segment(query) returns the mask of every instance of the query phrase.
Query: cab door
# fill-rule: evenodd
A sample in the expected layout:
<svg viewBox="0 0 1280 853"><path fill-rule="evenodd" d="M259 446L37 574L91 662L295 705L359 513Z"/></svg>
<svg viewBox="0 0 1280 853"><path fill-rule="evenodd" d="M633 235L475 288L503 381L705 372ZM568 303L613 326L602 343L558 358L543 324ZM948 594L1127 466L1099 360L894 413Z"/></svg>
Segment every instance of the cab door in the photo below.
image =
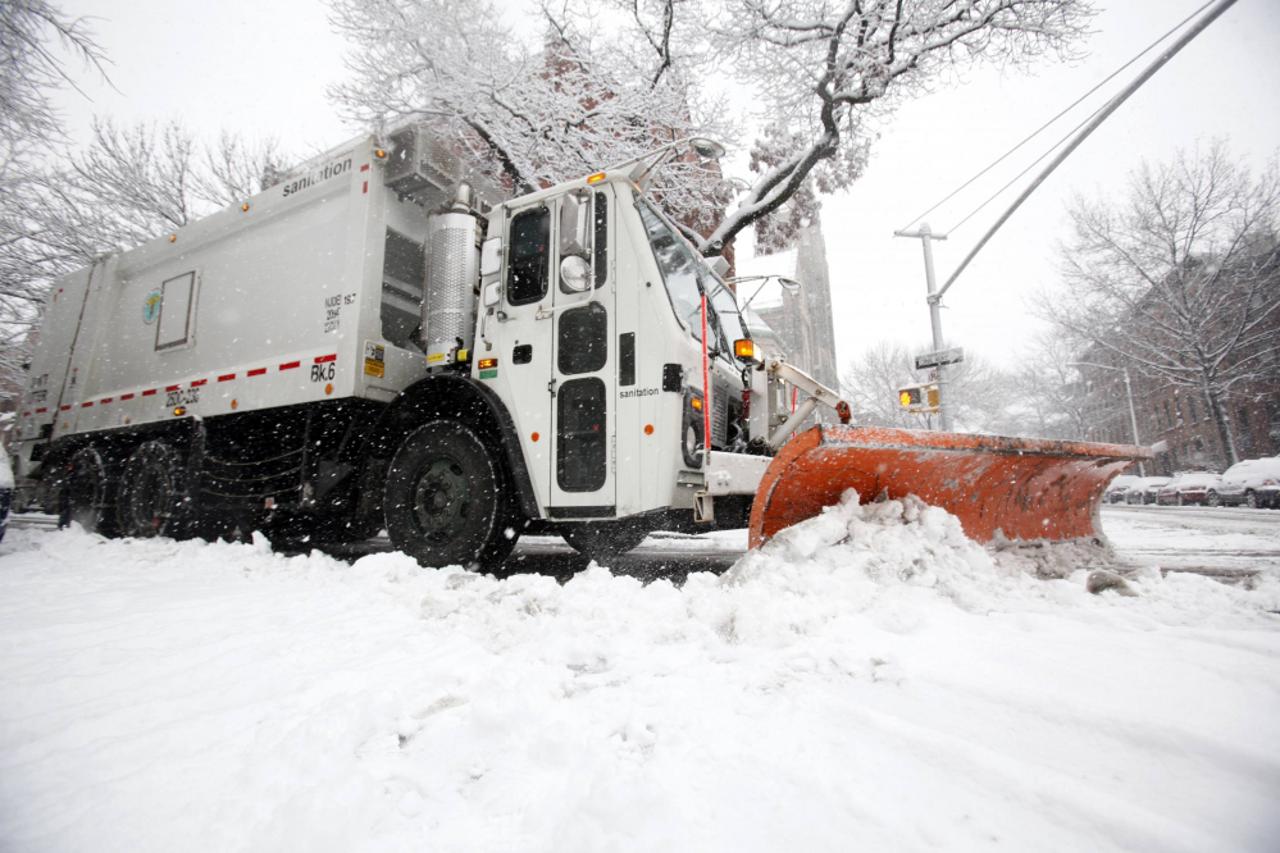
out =
<svg viewBox="0 0 1280 853"><path fill-rule="evenodd" d="M476 379L496 388L510 409L539 507L546 508L549 502L552 437L552 413L553 328L549 313L555 283L553 206L544 201L511 210L505 229L501 304L485 319L486 329L475 359ZM484 350L484 341L492 339L496 345L490 350Z"/></svg>
<svg viewBox="0 0 1280 853"><path fill-rule="evenodd" d="M551 366L551 413L553 438L549 516L561 519L611 518L615 516L616 353L610 343L615 340L615 291L609 250L612 215L607 191L585 189L562 195L556 202L556 274L551 289L554 361Z"/></svg>

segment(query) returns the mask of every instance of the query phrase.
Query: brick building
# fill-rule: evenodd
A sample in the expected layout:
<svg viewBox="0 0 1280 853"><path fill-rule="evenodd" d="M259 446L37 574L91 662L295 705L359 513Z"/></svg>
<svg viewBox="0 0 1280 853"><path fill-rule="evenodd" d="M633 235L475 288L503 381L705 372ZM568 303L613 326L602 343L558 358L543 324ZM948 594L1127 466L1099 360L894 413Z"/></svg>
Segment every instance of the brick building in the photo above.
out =
<svg viewBox="0 0 1280 853"><path fill-rule="evenodd" d="M1198 388L1175 385L1150 371L1144 372L1133 363L1125 364L1116 353L1096 345L1082 353L1080 361L1108 367L1081 365L1082 393L1090 427L1086 439L1127 443L1133 441L1123 370L1127 365L1130 375L1140 443L1158 446L1154 473L1169 475L1178 470L1201 469L1221 472L1229 463L1219 428L1213 417L1206 394ZM1236 367L1247 361L1249 378L1232 384L1222 396L1223 411L1239 460L1280 454L1280 261L1273 246L1268 248L1262 267L1263 282L1247 309L1262 322L1258 343L1233 355Z"/></svg>

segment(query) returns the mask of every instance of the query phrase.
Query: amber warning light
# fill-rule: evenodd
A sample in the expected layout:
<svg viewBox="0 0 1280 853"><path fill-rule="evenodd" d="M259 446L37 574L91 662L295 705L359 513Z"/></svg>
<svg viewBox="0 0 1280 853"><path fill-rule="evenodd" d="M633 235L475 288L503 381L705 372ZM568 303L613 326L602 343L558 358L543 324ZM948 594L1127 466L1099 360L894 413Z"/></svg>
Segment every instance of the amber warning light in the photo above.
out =
<svg viewBox="0 0 1280 853"><path fill-rule="evenodd" d="M737 339L734 343L734 351L737 358L744 360L753 360L755 356L754 347L754 342L750 339Z"/></svg>

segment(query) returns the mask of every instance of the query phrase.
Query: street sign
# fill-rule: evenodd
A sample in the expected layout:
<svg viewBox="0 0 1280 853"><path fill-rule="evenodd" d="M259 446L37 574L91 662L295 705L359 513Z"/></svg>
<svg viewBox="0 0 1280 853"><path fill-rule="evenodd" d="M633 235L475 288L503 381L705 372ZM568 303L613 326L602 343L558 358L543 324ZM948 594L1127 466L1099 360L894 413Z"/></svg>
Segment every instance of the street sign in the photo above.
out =
<svg viewBox="0 0 1280 853"><path fill-rule="evenodd" d="M944 350L919 354L915 359L915 368L919 370L962 362L964 358L963 348L956 347Z"/></svg>

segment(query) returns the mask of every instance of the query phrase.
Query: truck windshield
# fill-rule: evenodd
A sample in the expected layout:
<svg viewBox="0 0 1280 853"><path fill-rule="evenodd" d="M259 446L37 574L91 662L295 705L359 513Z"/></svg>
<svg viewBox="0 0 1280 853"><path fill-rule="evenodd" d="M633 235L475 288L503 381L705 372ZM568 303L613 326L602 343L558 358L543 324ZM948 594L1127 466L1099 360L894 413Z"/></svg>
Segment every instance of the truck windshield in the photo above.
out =
<svg viewBox="0 0 1280 853"><path fill-rule="evenodd" d="M723 346L727 354L731 353L734 341L749 337L745 329L734 295L727 285L713 278L712 283L713 293L712 302L721 328L721 332L724 338Z"/></svg>
<svg viewBox="0 0 1280 853"><path fill-rule="evenodd" d="M701 263L686 243L645 200L637 198L636 208L639 212L655 257L663 277L673 309L680 322L692 332L695 337L701 339L701 326L698 316L700 312L701 292L699 281Z"/></svg>
<svg viewBox="0 0 1280 853"><path fill-rule="evenodd" d="M748 337L733 292L714 275L703 260L664 217L646 201L637 197L637 207L666 286L673 309L681 323L697 338L701 339L700 307L702 292L709 293L709 309L708 324L714 333L708 345L726 359L731 359L735 340Z"/></svg>

